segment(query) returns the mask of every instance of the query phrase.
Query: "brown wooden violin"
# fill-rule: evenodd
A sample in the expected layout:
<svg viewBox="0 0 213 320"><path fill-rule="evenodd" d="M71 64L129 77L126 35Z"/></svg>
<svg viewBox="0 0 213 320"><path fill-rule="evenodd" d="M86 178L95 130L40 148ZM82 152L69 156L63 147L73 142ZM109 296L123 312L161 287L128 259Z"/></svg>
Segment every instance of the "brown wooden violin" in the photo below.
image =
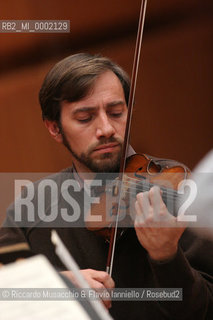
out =
<svg viewBox="0 0 213 320"><path fill-rule="evenodd" d="M110 241L112 231L116 224L116 220L118 219L118 236L126 228L133 227L134 225L135 212L134 207L136 196L139 192L149 191L154 186L159 186L162 192L162 197L170 213L176 216L178 207L177 201L180 197L177 191L178 189L178 185L185 179L186 179L190 171L186 166L176 161L152 157L144 154L135 154L127 158L125 171L122 177L122 181L119 180L119 175L116 179L112 174L106 174L105 177L102 176L104 182L101 187L94 187L94 196L99 197L99 203L92 203L90 215L92 217L92 221L87 219L86 225L89 230L94 231L99 235L104 237L108 241Z"/></svg>
<svg viewBox="0 0 213 320"><path fill-rule="evenodd" d="M154 186L159 186L162 192L162 197L171 214L176 215L175 208L176 200L179 196L177 192L179 184L186 179L190 171L185 165L173 160L164 159L152 157L144 154L134 154L127 159L125 171L123 177L122 184L118 177L115 179L113 174L106 174L102 176L104 183L99 187L94 187L93 195L99 198L99 203L92 204L90 214L93 218L91 222L87 218L87 228L98 233L108 239L110 238L110 228L115 219L118 203L118 194L121 198L122 202L120 206L120 223L124 215L132 215L130 209L130 203L132 199L134 205L136 195L140 192L149 191ZM123 226L129 227L131 225L123 223L119 224ZM133 212L135 207L131 207ZM119 190L121 190L121 194L119 195ZM99 221L100 215L102 219Z"/></svg>

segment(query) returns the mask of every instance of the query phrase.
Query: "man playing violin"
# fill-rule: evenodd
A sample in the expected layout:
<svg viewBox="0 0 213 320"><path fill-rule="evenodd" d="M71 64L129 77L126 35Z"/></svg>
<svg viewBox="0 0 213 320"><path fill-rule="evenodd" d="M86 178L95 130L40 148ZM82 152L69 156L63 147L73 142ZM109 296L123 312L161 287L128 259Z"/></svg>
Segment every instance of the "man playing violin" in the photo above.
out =
<svg viewBox="0 0 213 320"><path fill-rule="evenodd" d="M183 225L178 224L176 217L170 215L162 199L160 188L154 187L148 191L137 195L135 203L136 217L134 227L126 229L119 237L117 241L112 277L104 271L109 244L106 240L93 232L82 227L70 229L70 225L65 228L58 228L59 235L79 265L84 276L92 288L98 289L105 288L110 289L115 287L122 288L183 288L183 301L115 301L103 301L115 319L208 319L212 316L213 294L213 280L212 275L213 267L212 244L203 239L197 238ZM73 165L71 169L65 170L65 174L79 182L80 187L78 191L77 200L83 202L82 194L83 182L88 174L119 172L122 144L123 144L128 110L127 106L129 91L129 79L126 73L117 65L107 58L98 55L82 54L78 54L68 57L56 64L46 77L40 91L40 101L44 123L52 137L59 143L63 144L71 153ZM13 228L1 228L0 245L19 242L27 242L34 253L44 253L56 267L63 270L55 254L54 249L50 241L50 228L42 228L38 220L33 228L17 228L14 221ZM160 217L169 217L167 224L162 227L155 220L156 214ZM75 283L75 279L70 271L61 272ZM12 219L14 207L8 210L7 221ZM54 177L55 181L59 184L61 172ZM133 153L130 147L129 154Z"/></svg>

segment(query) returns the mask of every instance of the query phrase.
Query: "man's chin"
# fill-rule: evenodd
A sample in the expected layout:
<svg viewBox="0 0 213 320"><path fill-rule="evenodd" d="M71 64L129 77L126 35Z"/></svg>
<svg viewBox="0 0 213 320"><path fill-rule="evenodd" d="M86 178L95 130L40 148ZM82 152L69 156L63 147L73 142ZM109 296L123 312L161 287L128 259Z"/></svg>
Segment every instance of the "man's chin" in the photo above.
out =
<svg viewBox="0 0 213 320"><path fill-rule="evenodd" d="M98 159L95 159L91 162L90 167L92 167L92 171L95 172L103 172L101 173L108 172L119 172L120 163L120 159L117 158L119 157L113 158L115 157L111 157L111 155L107 157L107 154L105 154L105 156Z"/></svg>

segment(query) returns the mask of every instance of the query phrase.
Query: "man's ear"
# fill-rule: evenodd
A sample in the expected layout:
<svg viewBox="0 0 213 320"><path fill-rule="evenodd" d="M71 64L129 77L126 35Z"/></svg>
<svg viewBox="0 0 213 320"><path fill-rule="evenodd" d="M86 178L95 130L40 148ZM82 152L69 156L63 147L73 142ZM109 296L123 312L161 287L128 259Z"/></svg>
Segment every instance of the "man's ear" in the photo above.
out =
<svg viewBox="0 0 213 320"><path fill-rule="evenodd" d="M60 127L59 129L57 122L55 121L51 121L46 119L45 118L44 123L50 134L57 142L62 143L63 143L63 139L61 134L60 131Z"/></svg>

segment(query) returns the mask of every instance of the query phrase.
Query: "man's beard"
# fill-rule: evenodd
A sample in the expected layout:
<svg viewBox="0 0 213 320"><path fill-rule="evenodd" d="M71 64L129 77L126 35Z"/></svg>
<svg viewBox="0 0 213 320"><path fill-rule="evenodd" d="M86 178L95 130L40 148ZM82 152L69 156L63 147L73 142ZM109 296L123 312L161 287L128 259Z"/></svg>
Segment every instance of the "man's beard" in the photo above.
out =
<svg viewBox="0 0 213 320"><path fill-rule="evenodd" d="M93 146L85 153L83 152L79 155L72 149L62 129L61 132L63 138L63 142L65 146L70 152L74 158L84 165L93 172L98 173L110 173L115 172L113 173L119 172L120 167L121 155L122 147L122 143L121 139L117 139L113 137L107 139L105 138L100 139L99 144L95 146ZM100 145L106 144L110 144L108 143L118 143L121 150L116 153L106 153L99 155L98 159L93 158L92 159L90 155L94 149Z"/></svg>

